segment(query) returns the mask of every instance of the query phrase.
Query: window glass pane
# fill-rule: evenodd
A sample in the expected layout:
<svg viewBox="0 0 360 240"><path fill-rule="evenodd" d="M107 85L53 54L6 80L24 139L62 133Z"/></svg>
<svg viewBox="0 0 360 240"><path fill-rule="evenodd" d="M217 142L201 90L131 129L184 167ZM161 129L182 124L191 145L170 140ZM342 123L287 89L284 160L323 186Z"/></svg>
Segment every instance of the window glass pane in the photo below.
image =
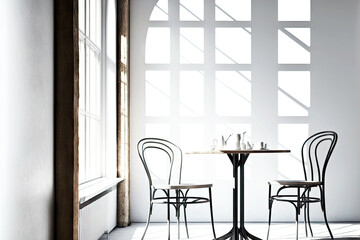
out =
<svg viewBox="0 0 360 240"><path fill-rule="evenodd" d="M145 106L146 116L166 116L170 115L170 73L167 71L147 71L145 78Z"/></svg>
<svg viewBox="0 0 360 240"><path fill-rule="evenodd" d="M85 110L85 95L86 91L85 84L85 43L81 41L79 41L79 108L83 110Z"/></svg>
<svg viewBox="0 0 360 240"><path fill-rule="evenodd" d="M85 0L85 14L86 12L85 21L86 25L85 26L86 30L85 34L88 36L90 36L90 0Z"/></svg>
<svg viewBox="0 0 360 240"><path fill-rule="evenodd" d="M198 116L203 115L204 111L204 73L200 71L182 71L180 74L180 115L185 116Z"/></svg>
<svg viewBox="0 0 360 240"><path fill-rule="evenodd" d="M152 11L150 18L150 21L167 21L168 19L168 0L159 0L156 4Z"/></svg>
<svg viewBox="0 0 360 240"><path fill-rule="evenodd" d="M278 20L281 21L310 21L311 19L311 0L278 0Z"/></svg>
<svg viewBox="0 0 360 240"><path fill-rule="evenodd" d="M85 132L85 128L86 124L84 115L83 114L79 114L79 181L80 183L84 181L86 176L85 175L85 153L86 155L85 149L86 137Z"/></svg>
<svg viewBox="0 0 360 240"><path fill-rule="evenodd" d="M288 31L284 30L279 30L278 33L278 63L281 64L310 64L310 48L293 35L288 33Z"/></svg>
<svg viewBox="0 0 360 240"><path fill-rule="evenodd" d="M78 0L79 6L78 5L79 17L79 28L84 34L85 32L85 0Z"/></svg>
<svg viewBox="0 0 360 240"><path fill-rule="evenodd" d="M102 0L95 0L96 2L96 31L96 39L95 41L99 49L100 47L101 49L101 45L102 23Z"/></svg>
<svg viewBox="0 0 360 240"><path fill-rule="evenodd" d="M90 3L90 39L96 44L98 48L101 48L101 0L91 0Z"/></svg>
<svg viewBox="0 0 360 240"><path fill-rule="evenodd" d="M89 180L90 172L90 119L87 115L85 118L85 172L86 180Z"/></svg>
<svg viewBox="0 0 360 240"><path fill-rule="evenodd" d="M215 40L216 46L215 59L217 64L247 64L251 63L251 28L216 28L215 36Z"/></svg>
<svg viewBox="0 0 360 240"><path fill-rule="evenodd" d="M101 105L102 99L101 95L102 85L101 87L102 78L101 73L102 75L101 66L101 56L100 54L96 54L96 58L97 62L96 67L96 75L97 75L95 84L96 90L97 101L96 102L96 113L99 115L101 115Z"/></svg>
<svg viewBox="0 0 360 240"><path fill-rule="evenodd" d="M216 93L215 97L216 109L216 113L221 116L251 116L251 72L247 71L216 71L216 82L215 89Z"/></svg>
<svg viewBox="0 0 360 240"><path fill-rule="evenodd" d="M128 64L128 37L121 35L121 57L120 55L121 59L120 60L123 65L124 63L124 66L127 66ZM123 81L125 81L128 79L123 79ZM114 49L113 51L115 52L116 50ZM115 59L115 55L114 53L114 57ZM113 61L115 61L114 59Z"/></svg>
<svg viewBox="0 0 360 240"><path fill-rule="evenodd" d="M86 52L85 57L86 55L85 64L86 64L85 71L85 108L86 111L90 111L90 68L91 70L90 61L90 57L91 51L89 46L87 44L86 47Z"/></svg>
<svg viewBox="0 0 360 240"><path fill-rule="evenodd" d="M124 115L121 115L121 136L122 144L127 144L128 142L129 130L128 121L128 117Z"/></svg>
<svg viewBox="0 0 360 240"><path fill-rule="evenodd" d="M215 10L215 15L216 21L251 21L251 0L216 0L215 5L216 3Z"/></svg>
<svg viewBox="0 0 360 240"><path fill-rule="evenodd" d="M146 40L146 48L145 59L146 63L169 63L170 61L170 29L168 28L151 28L153 27L149 28L148 29Z"/></svg>
<svg viewBox="0 0 360 240"><path fill-rule="evenodd" d="M301 148L303 143L308 136L309 128L308 124L278 124L278 135L279 149L290 149L292 154L278 154L278 165L279 179L303 179L304 176L301 159Z"/></svg>
<svg viewBox="0 0 360 240"><path fill-rule="evenodd" d="M191 63L195 64L197 63L199 64L204 62L204 29L202 28L181 28L180 31L180 62L183 63Z"/></svg>
<svg viewBox="0 0 360 240"><path fill-rule="evenodd" d="M128 117L124 115L121 115L121 140L120 159L124 160L127 159L128 159L128 153L129 151L128 146L129 130L128 121Z"/></svg>
<svg viewBox="0 0 360 240"><path fill-rule="evenodd" d="M128 84L122 81L121 82L121 103L120 101L121 109L121 114L128 116Z"/></svg>
<svg viewBox="0 0 360 240"><path fill-rule="evenodd" d="M308 116L308 112L310 107L310 72L306 71L280 71L278 77L278 106L279 116Z"/></svg>
<svg viewBox="0 0 360 240"><path fill-rule="evenodd" d="M127 89L127 85L123 82L121 82L120 96L121 100L120 104L121 106L121 114L124 115L126 114L126 104L124 103L127 103L123 101L125 98L127 94L126 87Z"/></svg>
<svg viewBox="0 0 360 240"><path fill-rule="evenodd" d="M101 150L100 134L99 129L100 131L100 122L97 120L90 118L89 120L90 124L89 131L89 172L89 178L95 178L101 176L101 161L100 148Z"/></svg>
<svg viewBox="0 0 360 240"><path fill-rule="evenodd" d="M204 0L180 0L180 20L183 21L203 21L204 19Z"/></svg>
<svg viewBox="0 0 360 240"><path fill-rule="evenodd" d="M204 125L200 124L181 124L180 127L180 145L183 151L189 150L189 151L197 149L205 149L204 142Z"/></svg>
<svg viewBox="0 0 360 240"><path fill-rule="evenodd" d="M102 157L103 139L101 128L103 120L101 114L102 102L101 93L102 89L101 36L101 22L102 0L79 0L79 30L83 29L85 35L80 35L79 46L79 135L79 179L81 183L102 176L102 168L103 161Z"/></svg>
<svg viewBox="0 0 360 240"><path fill-rule="evenodd" d="M93 51L90 51L90 92L89 90L90 98L90 107L89 111L93 114L98 115L100 114L100 108L101 100L100 96L101 90L101 78L100 74L101 70L100 66L100 55Z"/></svg>
<svg viewBox="0 0 360 240"><path fill-rule="evenodd" d="M298 28L286 28L283 30L287 33L286 34L290 36L301 44L305 44L308 47L310 47L311 38L310 32L311 34L310 28L302 28L296 27Z"/></svg>

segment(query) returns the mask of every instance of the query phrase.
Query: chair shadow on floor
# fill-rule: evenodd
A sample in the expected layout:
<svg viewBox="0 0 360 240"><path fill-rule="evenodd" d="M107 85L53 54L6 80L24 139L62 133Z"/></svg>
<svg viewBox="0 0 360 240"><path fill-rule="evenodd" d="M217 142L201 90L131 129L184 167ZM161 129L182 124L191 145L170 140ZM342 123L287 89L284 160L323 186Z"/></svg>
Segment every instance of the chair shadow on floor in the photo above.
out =
<svg viewBox="0 0 360 240"><path fill-rule="evenodd" d="M332 239L337 240L345 240L356 239L360 239L360 236L356 236L352 237L335 237ZM332 238L314 238L311 240L327 240Z"/></svg>

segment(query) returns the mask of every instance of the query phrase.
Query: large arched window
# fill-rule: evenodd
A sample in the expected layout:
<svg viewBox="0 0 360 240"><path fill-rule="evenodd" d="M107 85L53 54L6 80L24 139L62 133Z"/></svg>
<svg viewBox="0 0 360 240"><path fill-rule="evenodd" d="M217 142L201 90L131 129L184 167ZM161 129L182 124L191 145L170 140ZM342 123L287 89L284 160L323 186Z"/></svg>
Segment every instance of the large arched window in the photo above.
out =
<svg viewBox="0 0 360 240"><path fill-rule="evenodd" d="M301 169L294 168L300 161L296 150L308 134L308 123L310 104L310 66L311 62L310 47L310 0L282 0L265 2L257 0L172 0L144 1L138 0L133 2L132 23L131 103L132 107L132 146L136 145L136 141L145 136L162 137L173 140L184 149L209 149L215 138L219 140L222 134L226 137L231 133L246 133L245 141L257 144L261 141L267 142L270 148L287 148L294 149L294 154L286 162L276 156L254 156L247 164L248 187L267 187L260 184L270 176L286 177L301 173ZM232 178L225 160L210 156L192 156L188 155L184 165L187 179L204 181L211 179L225 188L232 188ZM263 174L254 176L253 164L261 164L270 170L267 176ZM258 216L256 205L266 206L258 201L251 201L249 210L254 216ZM231 211L231 205L220 214L225 220ZM263 197L260 189L252 198L259 199ZM136 152L132 151L133 164L137 167ZM220 194L231 199L231 193L223 190ZM226 206L226 200L220 200L219 205ZM294 141L294 135L298 136Z"/></svg>

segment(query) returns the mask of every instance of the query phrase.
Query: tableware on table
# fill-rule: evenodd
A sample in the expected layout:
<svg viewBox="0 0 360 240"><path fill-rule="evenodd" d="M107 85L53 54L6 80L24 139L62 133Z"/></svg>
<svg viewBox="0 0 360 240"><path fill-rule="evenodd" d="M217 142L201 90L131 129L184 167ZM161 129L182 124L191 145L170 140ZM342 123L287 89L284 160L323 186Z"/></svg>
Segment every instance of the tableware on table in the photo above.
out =
<svg viewBox="0 0 360 240"><path fill-rule="evenodd" d="M241 149L240 140L241 142L241 134L236 134L236 140L235 145L236 149Z"/></svg>
<svg viewBox="0 0 360 240"><path fill-rule="evenodd" d="M251 150L253 149L254 144L250 144L250 143L248 140L247 143L246 149Z"/></svg>
<svg viewBox="0 0 360 240"><path fill-rule="evenodd" d="M216 138L212 140L214 141L213 142L211 146L210 147L213 152L217 147L218 140Z"/></svg>
<svg viewBox="0 0 360 240"><path fill-rule="evenodd" d="M226 141L223 135L222 136L221 148L227 148L228 146L228 142L229 138L234 134L231 133L226 139Z"/></svg>

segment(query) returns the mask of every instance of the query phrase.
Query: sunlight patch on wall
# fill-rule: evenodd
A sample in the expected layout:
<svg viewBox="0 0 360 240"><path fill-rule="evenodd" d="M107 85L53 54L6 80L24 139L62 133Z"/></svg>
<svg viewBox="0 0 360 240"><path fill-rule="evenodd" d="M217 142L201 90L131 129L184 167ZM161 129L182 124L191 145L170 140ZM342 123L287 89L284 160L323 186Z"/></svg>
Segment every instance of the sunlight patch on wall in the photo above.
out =
<svg viewBox="0 0 360 240"><path fill-rule="evenodd" d="M278 21L310 21L311 19L311 1L309 0L278 0Z"/></svg>
<svg viewBox="0 0 360 240"><path fill-rule="evenodd" d="M215 28L215 45L216 43L215 50L216 48L215 57L215 62L218 64L251 64L251 28Z"/></svg>
<svg viewBox="0 0 360 240"><path fill-rule="evenodd" d="M310 107L310 71L279 71L278 76L278 88L279 86L278 95L278 116L308 116L308 112Z"/></svg>
<svg viewBox="0 0 360 240"><path fill-rule="evenodd" d="M202 0L180 0L180 21L203 21L204 19L204 1Z"/></svg>
<svg viewBox="0 0 360 240"><path fill-rule="evenodd" d="M170 28L160 27L149 27L148 30L147 34L145 52L145 63L170 63Z"/></svg>
<svg viewBox="0 0 360 240"><path fill-rule="evenodd" d="M160 124L162 123L156 124L158 123L152 124L148 123L145 127L145 136L148 137L162 138L166 139L170 139L171 135L171 128L170 124Z"/></svg>
<svg viewBox="0 0 360 240"><path fill-rule="evenodd" d="M158 0L158 1L152 11L151 15L149 19L151 21L168 21L168 0Z"/></svg>
<svg viewBox="0 0 360 240"><path fill-rule="evenodd" d="M285 30L289 32L291 34L296 38L306 45L308 47L310 47L311 39L311 33L310 28L298 27L294 28L286 27Z"/></svg>
<svg viewBox="0 0 360 240"><path fill-rule="evenodd" d="M146 116L170 116L170 75L169 71L146 71L145 80L145 108Z"/></svg>
<svg viewBox="0 0 360 240"><path fill-rule="evenodd" d="M215 99L216 109L216 114L220 116L251 116L251 71L216 71Z"/></svg>
<svg viewBox="0 0 360 240"><path fill-rule="evenodd" d="M182 123L184 124L180 124L179 133L180 131L180 145L184 152L185 151L189 150L190 151L202 149L206 149L207 146L205 146L204 141L204 125L202 124L192 123L186 124L188 123Z"/></svg>
<svg viewBox="0 0 360 240"><path fill-rule="evenodd" d="M215 11L215 17L216 21L251 21L251 0L216 0L215 2L216 6Z"/></svg>
<svg viewBox="0 0 360 240"><path fill-rule="evenodd" d="M278 64L310 64L310 50L308 45L303 42L310 43L310 29L308 28L295 29L287 28L291 31L286 31L286 29L282 29L278 30ZM295 35L291 34L294 33Z"/></svg>
<svg viewBox="0 0 360 240"><path fill-rule="evenodd" d="M204 114L204 73L201 71L181 71L180 74L180 116L200 116Z"/></svg>
<svg viewBox="0 0 360 240"><path fill-rule="evenodd" d="M180 28L180 63L196 64L200 64L204 62L204 29L202 28Z"/></svg>

